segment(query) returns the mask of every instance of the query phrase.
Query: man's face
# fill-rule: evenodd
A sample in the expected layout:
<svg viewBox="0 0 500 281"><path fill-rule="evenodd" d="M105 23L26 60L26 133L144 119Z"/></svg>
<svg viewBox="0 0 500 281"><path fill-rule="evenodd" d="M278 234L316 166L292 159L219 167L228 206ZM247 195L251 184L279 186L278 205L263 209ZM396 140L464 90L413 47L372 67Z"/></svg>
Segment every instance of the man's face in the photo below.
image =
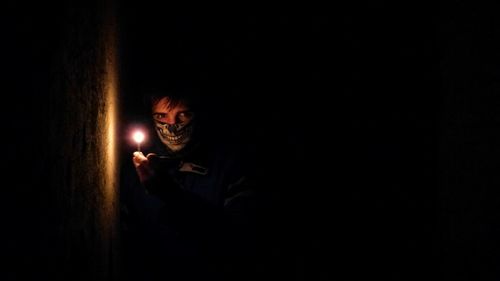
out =
<svg viewBox="0 0 500 281"><path fill-rule="evenodd" d="M190 109L183 101L172 107L167 97L164 97L155 104L153 104L152 111L154 121L157 133L161 141L173 152L177 152L183 149L190 141L192 137L194 113Z"/></svg>

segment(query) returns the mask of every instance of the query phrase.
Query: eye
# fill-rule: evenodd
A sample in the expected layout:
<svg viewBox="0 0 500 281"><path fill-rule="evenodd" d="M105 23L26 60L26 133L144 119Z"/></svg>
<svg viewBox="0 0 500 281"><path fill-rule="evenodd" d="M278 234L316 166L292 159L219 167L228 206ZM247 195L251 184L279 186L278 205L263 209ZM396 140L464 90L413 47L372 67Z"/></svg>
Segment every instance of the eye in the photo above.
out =
<svg viewBox="0 0 500 281"><path fill-rule="evenodd" d="M177 119L182 122L188 121L193 118L193 113L189 111L183 111L185 112L181 112L177 114Z"/></svg>
<svg viewBox="0 0 500 281"><path fill-rule="evenodd" d="M153 118L157 120L159 120L165 118L166 114L160 113L155 113L154 115L153 113Z"/></svg>

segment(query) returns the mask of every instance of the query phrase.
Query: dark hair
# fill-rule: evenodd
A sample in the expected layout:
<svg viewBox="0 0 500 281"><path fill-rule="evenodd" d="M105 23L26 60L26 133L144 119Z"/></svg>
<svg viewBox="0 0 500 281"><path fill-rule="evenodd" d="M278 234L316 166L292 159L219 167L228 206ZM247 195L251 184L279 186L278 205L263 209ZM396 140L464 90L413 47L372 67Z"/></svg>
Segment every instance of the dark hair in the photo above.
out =
<svg viewBox="0 0 500 281"><path fill-rule="evenodd" d="M169 97L169 106L174 107L182 102L187 104L193 111L199 114L203 112L204 97L207 93L204 92L200 86L193 83L189 83L184 81L181 82L178 81L174 82L168 82L161 85L152 84L144 87L143 98L143 103L149 113L153 105L161 99L165 97Z"/></svg>

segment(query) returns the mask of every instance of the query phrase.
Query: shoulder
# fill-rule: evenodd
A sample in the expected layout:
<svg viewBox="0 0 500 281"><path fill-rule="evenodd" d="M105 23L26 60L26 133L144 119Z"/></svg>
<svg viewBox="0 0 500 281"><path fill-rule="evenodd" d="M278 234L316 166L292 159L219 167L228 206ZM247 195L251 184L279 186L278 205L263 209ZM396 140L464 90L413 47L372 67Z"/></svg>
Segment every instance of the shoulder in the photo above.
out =
<svg viewBox="0 0 500 281"><path fill-rule="evenodd" d="M214 146L212 151L214 163L215 165L220 167L225 174L231 175L234 179L236 181L243 176L247 177L250 175L251 163L249 156L247 152L241 145L234 143L219 143Z"/></svg>

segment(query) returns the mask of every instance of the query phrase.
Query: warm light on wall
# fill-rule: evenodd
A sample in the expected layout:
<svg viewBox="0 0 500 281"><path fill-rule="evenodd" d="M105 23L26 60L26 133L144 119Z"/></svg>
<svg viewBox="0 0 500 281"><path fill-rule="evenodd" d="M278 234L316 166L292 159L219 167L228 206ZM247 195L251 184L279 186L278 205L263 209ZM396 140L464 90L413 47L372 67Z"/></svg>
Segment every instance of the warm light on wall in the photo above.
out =
<svg viewBox="0 0 500 281"><path fill-rule="evenodd" d="M116 74L114 70L114 65L110 62L108 62L107 69L106 88L107 86L106 97L106 102L107 106L106 115L106 134L107 136L105 141L106 155L106 174L105 176L107 184L106 188L111 196L114 191L117 184L116 181L116 171L117 167L116 163L117 159L116 134L117 122L117 87Z"/></svg>
<svg viewBox="0 0 500 281"><path fill-rule="evenodd" d="M119 213L118 209L119 203L118 199L119 173L117 134L119 105L118 99L119 85L118 77L119 77L118 69L117 52L116 24L114 16L110 15L107 20L103 30L103 44L105 60L104 85L105 121L105 132L103 136L104 148L103 158L104 171L104 180L103 193L104 199L102 228L103 235L104 242L106 241L109 253L107 252L109 267L115 270L117 266L116 247L117 244L113 242L119 239L118 229ZM113 10L109 8L111 15ZM117 272L109 274L114 275Z"/></svg>

